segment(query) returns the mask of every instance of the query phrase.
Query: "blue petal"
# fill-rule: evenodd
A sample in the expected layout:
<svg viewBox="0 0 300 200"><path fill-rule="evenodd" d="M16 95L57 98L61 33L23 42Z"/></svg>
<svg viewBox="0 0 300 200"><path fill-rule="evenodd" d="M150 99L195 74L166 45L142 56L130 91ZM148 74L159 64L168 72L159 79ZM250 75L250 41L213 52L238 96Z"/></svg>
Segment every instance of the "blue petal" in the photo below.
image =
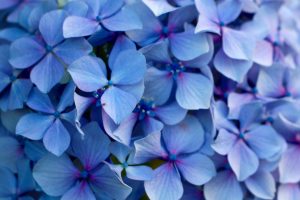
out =
<svg viewBox="0 0 300 200"><path fill-rule="evenodd" d="M70 15L75 16L73 15L78 16L86 16L88 12L88 6L85 2L81 1L69 1L71 2L66 2L68 3L64 6L64 10Z"/></svg>
<svg viewBox="0 0 300 200"><path fill-rule="evenodd" d="M116 58L116 59L113 64L114 65L109 67L112 69L111 80L114 84L127 85L134 84L142 80L146 71L146 60L144 56L139 52L135 50L125 50L127 51L122 51ZM133 59L127 59L131 57Z"/></svg>
<svg viewBox="0 0 300 200"><path fill-rule="evenodd" d="M200 15L198 18L198 20L197 25L195 29L195 33L205 32L209 32L214 33L220 35L221 31L221 30L219 26L216 22L212 21L205 16L204 15Z"/></svg>
<svg viewBox="0 0 300 200"><path fill-rule="evenodd" d="M43 37L47 44L53 47L55 45L59 43L64 39L62 30L62 26L64 21L67 16L67 13L63 10L55 10L44 14L40 20L39 29Z"/></svg>
<svg viewBox="0 0 300 200"><path fill-rule="evenodd" d="M110 88L106 90L101 98L101 100L102 106L106 113L113 119L116 124L120 124L124 119L130 115L130 114L134 109L138 102L138 101L133 95L118 88L114 86L111 86Z"/></svg>
<svg viewBox="0 0 300 200"><path fill-rule="evenodd" d="M70 16L66 18L63 24L63 35L65 38L78 37L86 36L91 35L97 31L101 29L101 27L97 21L82 17L76 16Z"/></svg>
<svg viewBox="0 0 300 200"><path fill-rule="evenodd" d="M18 187L20 194L25 193L36 189L36 184L33 178L31 169L30 160L26 159L21 159L23 160L19 160L17 164L18 170Z"/></svg>
<svg viewBox="0 0 300 200"><path fill-rule="evenodd" d="M121 35L117 38L117 39L114 45L112 50L111 51L109 57L109 66L113 66L118 56L122 51L131 50L136 50L136 46L135 46L134 42L133 42L125 36Z"/></svg>
<svg viewBox="0 0 300 200"><path fill-rule="evenodd" d="M172 30L174 32L181 29L187 23L192 23L192 21L197 17L197 13L198 14L196 9L195 6L191 5L187 5L177 9L169 14L168 21L168 28Z"/></svg>
<svg viewBox="0 0 300 200"><path fill-rule="evenodd" d="M2 92L2 90L6 88L10 83L11 82L10 77L6 74L2 72L0 72L0 92Z"/></svg>
<svg viewBox="0 0 300 200"><path fill-rule="evenodd" d="M76 124L77 122L79 126L80 124L79 122L81 118L84 113L88 108L89 107L93 104L95 99L93 98L83 97L79 95L75 92L74 95L74 101L76 109Z"/></svg>
<svg viewBox="0 0 300 200"><path fill-rule="evenodd" d="M26 79L18 79L12 83L8 98L8 100L7 109L11 110L16 109L23 108L23 105L27 99L32 87L32 84L30 80Z"/></svg>
<svg viewBox="0 0 300 200"><path fill-rule="evenodd" d="M44 48L38 43L32 39L30 38L22 38L13 42L10 49L10 55L11 55L10 59L10 63L13 67L23 69L23 68L27 68L34 64L43 57L43 56L46 52ZM23 48L26 47L28 48Z"/></svg>
<svg viewBox="0 0 300 200"><path fill-rule="evenodd" d="M252 67L253 63L252 61L245 60L241 60L233 59L227 56L221 48L217 53L214 59L214 63L213 61L215 67L220 73L229 78L240 83L241 82L244 80L247 73L250 69Z"/></svg>
<svg viewBox="0 0 300 200"><path fill-rule="evenodd" d="M275 195L276 188L275 181L273 177L269 172L259 171L245 181L245 183L247 187L250 191L252 193L257 197L264 199L274 199Z"/></svg>
<svg viewBox="0 0 300 200"><path fill-rule="evenodd" d="M122 163L126 161L127 157L129 154L131 150L131 149L125 145L117 142L114 142L110 144L109 149L112 154L117 157L118 161Z"/></svg>
<svg viewBox="0 0 300 200"><path fill-rule="evenodd" d="M207 0L195 0L195 5L200 14L203 15L209 19L216 22L216 23L220 22L218 20L218 16L217 7L215 1Z"/></svg>
<svg viewBox="0 0 300 200"><path fill-rule="evenodd" d="M188 31L181 33L177 33L170 36L169 41L170 39L170 44L171 50L175 57L183 61L195 59L197 57L209 51L209 47L206 35L203 33L194 34L194 32Z"/></svg>
<svg viewBox="0 0 300 200"><path fill-rule="evenodd" d="M102 18L106 18L111 16L118 12L121 8L122 10L123 4L124 6L124 1L122 0L115 0L114 2L110 1L102 1L101 9L99 15Z"/></svg>
<svg viewBox="0 0 300 200"><path fill-rule="evenodd" d="M263 110L263 106L262 103L258 102L252 102L247 104L246 104L241 108L239 116L240 126L240 130L243 131L250 130L248 129L253 128L250 126L255 126L255 125L260 123L262 119Z"/></svg>
<svg viewBox="0 0 300 200"><path fill-rule="evenodd" d="M82 90L88 92L92 92L97 90L101 88L107 84L106 73L106 68L104 62L100 59L95 57L89 56L84 56L77 60L69 66L68 70L72 77L76 85Z"/></svg>
<svg viewBox="0 0 300 200"><path fill-rule="evenodd" d="M239 183L236 179L232 172L228 171L222 171L217 174L217 176L212 179L209 183L205 184L204 189L204 194L206 199L211 200L242 200L243 198L243 192L241 187Z"/></svg>
<svg viewBox="0 0 300 200"><path fill-rule="evenodd" d="M5 167L9 169L14 172L16 172L17 168L16 167L17 160L18 160L23 157L23 155L21 151L22 148L18 141L12 137L4 136L3 135L0 139L0 165L1 167Z"/></svg>
<svg viewBox="0 0 300 200"><path fill-rule="evenodd" d="M40 140L44 135L47 129L50 127L54 120L55 119L54 116L43 115L34 113L30 113L22 117L19 121L16 127L16 133L17 135L21 135L27 138L34 140Z"/></svg>
<svg viewBox="0 0 300 200"><path fill-rule="evenodd" d="M280 181L282 183L296 183L300 181L300 161L299 156L300 150L299 146L295 145L289 145L287 149L283 154L281 159L279 163L279 167Z"/></svg>
<svg viewBox="0 0 300 200"><path fill-rule="evenodd" d="M255 41L253 37L249 35L246 34L246 32L234 30L233 29L224 27L222 30L223 35L222 40L223 38L223 50L228 57L235 59L246 60L250 60L252 59L255 47Z"/></svg>
<svg viewBox="0 0 300 200"><path fill-rule="evenodd" d="M149 45L140 49L139 51L143 53L148 61L152 61L160 63L171 64L172 62L172 60L170 56L169 47L169 43L167 40L163 40L153 44Z"/></svg>
<svg viewBox="0 0 300 200"><path fill-rule="evenodd" d="M173 85L173 77L166 71L162 71L157 69L153 67L147 69L147 72L145 76L145 88L144 97L146 98L153 99L153 100L157 105L161 105L165 103L169 98L170 97ZM163 85L165 87L160 87Z"/></svg>
<svg viewBox="0 0 300 200"><path fill-rule="evenodd" d="M278 191L278 197L277 195L278 200L298 200L300 197L300 189L298 184L283 184L279 186Z"/></svg>
<svg viewBox="0 0 300 200"><path fill-rule="evenodd" d="M35 66L31 72L30 76L31 80L39 89L41 92L45 93L49 92L62 78L64 74L64 68L60 61L55 58L50 52L45 58Z"/></svg>
<svg viewBox="0 0 300 200"><path fill-rule="evenodd" d="M0 38L8 41L12 42L18 39L23 37L28 36L28 33L22 29L21 28L13 27L9 27L7 28L1 29L0 34Z"/></svg>
<svg viewBox="0 0 300 200"><path fill-rule="evenodd" d="M155 200L169 200L180 199L183 194L183 188L178 170L174 167L172 163L166 163L155 169L153 179L149 181L145 181L144 185L145 187L146 192L150 199Z"/></svg>
<svg viewBox="0 0 300 200"><path fill-rule="evenodd" d="M132 190L129 186L122 182L122 181L115 172L110 169L107 164L104 164L95 171L92 174L94 178L90 183L90 185L96 196L100 199L126 199L129 194L130 194Z"/></svg>
<svg viewBox="0 0 300 200"><path fill-rule="evenodd" d="M245 134L245 139L247 142L249 146L256 154L259 158L264 159L268 159L277 154L281 152L283 144L284 144L283 138L277 134L277 133L271 126L265 125L263 126L258 126L258 127L251 130Z"/></svg>
<svg viewBox="0 0 300 200"><path fill-rule="evenodd" d="M273 49L272 44L264 40L263 40L256 42L256 47L254 52L253 59L254 62L267 67L272 65L273 63Z"/></svg>
<svg viewBox="0 0 300 200"><path fill-rule="evenodd" d="M212 148L218 153L222 155L227 155L233 147L237 141L238 138L236 134L231 133L224 129L220 129L218 133L218 135L216 139L212 145Z"/></svg>
<svg viewBox="0 0 300 200"><path fill-rule="evenodd" d="M142 121L141 124L143 130L146 135L154 132L161 131L163 129L164 125L163 123L158 120L155 119L151 117L148 117Z"/></svg>
<svg viewBox="0 0 300 200"><path fill-rule="evenodd" d="M164 141L164 142L169 153L176 154L176 155L186 153L190 153L199 150L204 141L204 131L199 121L194 117L190 115L188 115L184 120L177 125L173 126L168 126L163 129L163 134L162 134Z"/></svg>
<svg viewBox="0 0 300 200"><path fill-rule="evenodd" d="M60 98L59 104L57 106L57 110L60 112L64 111L68 106L72 106L74 102L74 97L75 87L74 82L73 84L72 82L68 84L65 88L63 92L61 97Z"/></svg>
<svg viewBox="0 0 300 200"><path fill-rule="evenodd" d="M150 167L146 166L128 166L126 169L126 174L128 178L135 180L139 180L144 181L151 180L153 177L153 171Z"/></svg>
<svg viewBox="0 0 300 200"><path fill-rule="evenodd" d="M166 1L164 0L152 1L154 0L143 0L143 1L152 11L156 16L160 16L161 15L175 10L177 8L173 6Z"/></svg>
<svg viewBox="0 0 300 200"><path fill-rule="evenodd" d="M62 155L66 150L69 146L70 142L70 136L67 130L59 119L56 119L54 122L48 129L45 133L44 137L43 138L43 142L46 149L55 155L58 156Z"/></svg>
<svg viewBox="0 0 300 200"><path fill-rule="evenodd" d="M70 64L79 58L80 58L83 56L87 55L92 51L92 47L85 39L81 38L77 38L75 39L69 39L65 41L61 44L54 48L53 52L63 61L67 64Z"/></svg>
<svg viewBox="0 0 300 200"><path fill-rule="evenodd" d="M218 9L218 13L220 21L224 23L224 24L228 24L232 22L236 19L237 19L240 14L242 10L242 4L239 0L238 2L234 0L228 0L219 3L217 9Z"/></svg>
<svg viewBox="0 0 300 200"><path fill-rule="evenodd" d="M55 110L52 104L50 99L47 94L41 93L37 88L33 88L33 89L30 94L27 101L27 105L34 110L41 112L48 113L54 113L55 111Z"/></svg>
<svg viewBox="0 0 300 200"><path fill-rule="evenodd" d="M34 178L46 194L53 196L60 196L66 193L72 186L75 182L76 178L76 174L79 173L67 155L63 154L61 157L57 157L51 154L48 154L36 163L33 169L33 176Z"/></svg>
<svg viewBox="0 0 300 200"><path fill-rule="evenodd" d="M142 29L142 23L137 15L134 11L129 8L125 6L118 12L116 14L101 21L104 27L111 31L127 31L131 30Z"/></svg>
<svg viewBox="0 0 300 200"><path fill-rule="evenodd" d="M200 153L197 153L186 156L182 156L178 157L178 162L177 160L176 165L178 168L183 177L190 183L196 185L202 185L206 183L212 179L216 174L216 170L214 165L212 161L207 157L203 155Z"/></svg>
<svg viewBox="0 0 300 200"><path fill-rule="evenodd" d="M80 181L82 182L77 182L75 186L74 186L69 190L62 196L61 200L71 200L69 199L76 200L96 200L96 199L92 191L89 186L89 184L85 181Z"/></svg>
<svg viewBox="0 0 300 200"><path fill-rule="evenodd" d="M246 145L244 141L240 139L236 142L234 146L230 151L228 155L228 161L238 180L242 181L246 179L257 171L259 165L259 161L257 157L253 151Z"/></svg>
<svg viewBox="0 0 300 200"><path fill-rule="evenodd" d="M154 132L143 138L135 141L134 144L136 150L134 159L134 163L143 163L152 160L156 158L163 157L161 158L167 157L167 153L161 145L161 133L159 132Z"/></svg>
<svg viewBox="0 0 300 200"><path fill-rule="evenodd" d="M13 173L8 170L9 169L4 168L0 168L0 174L1 178L0 185L0 196L3 197L8 197L12 196L17 193L16 188L16 179Z"/></svg>
<svg viewBox="0 0 300 200"><path fill-rule="evenodd" d="M182 72L177 78L177 84L176 99L179 105L184 108L187 109L195 110L200 109L206 109L210 107L210 103L213 91L213 84L209 79L204 76L200 74Z"/></svg>
<svg viewBox="0 0 300 200"><path fill-rule="evenodd" d="M175 101L174 103L164 106L155 108L155 115L163 122L168 125L174 125L178 123L184 119L186 115L187 111L179 106Z"/></svg>
<svg viewBox="0 0 300 200"><path fill-rule="evenodd" d="M81 161L82 163L85 167L85 169L92 169L96 167L99 163L107 158L109 154L109 149L110 142L109 138L105 135L96 122L91 122L82 128L82 129L85 134L83 140L81 135L77 133L73 134L71 146L74 153Z"/></svg>

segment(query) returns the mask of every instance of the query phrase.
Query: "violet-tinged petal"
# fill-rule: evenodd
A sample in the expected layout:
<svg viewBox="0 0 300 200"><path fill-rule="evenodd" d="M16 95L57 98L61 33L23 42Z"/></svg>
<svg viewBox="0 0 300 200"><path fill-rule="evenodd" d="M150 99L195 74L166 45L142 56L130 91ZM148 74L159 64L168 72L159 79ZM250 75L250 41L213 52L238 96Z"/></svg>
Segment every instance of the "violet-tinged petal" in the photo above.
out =
<svg viewBox="0 0 300 200"><path fill-rule="evenodd" d="M241 82L244 80L247 73L249 71L253 64L253 62L248 60L243 60L233 59L226 55L222 49L220 49L217 53L215 57L213 62L215 67L220 73L229 78L240 83Z"/></svg>
<svg viewBox="0 0 300 200"><path fill-rule="evenodd" d="M295 145L289 145L287 149L283 154L281 159L279 163L279 167L280 181L282 183L295 183L299 182L300 178L300 161L299 156L300 150L299 146Z"/></svg>
<svg viewBox="0 0 300 200"><path fill-rule="evenodd" d="M270 67L273 63L273 49L272 44L264 40L261 40L257 42L256 45L253 56L253 60L254 62L264 66Z"/></svg>
<svg viewBox="0 0 300 200"><path fill-rule="evenodd" d="M62 196L61 200L68 200L70 199L75 200L96 200L96 199L92 191L89 186L89 184L85 181L82 181L78 182L69 190Z"/></svg>
<svg viewBox="0 0 300 200"><path fill-rule="evenodd" d="M70 189L75 182L76 178L76 174L78 171L73 164L67 155L63 154L62 156L58 157L49 153L36 163L33 169L33 177L41 187L46 194L53 196L61 196Z"/></svg>
<svg viewBox="0 0 300 200"><path fill-rule="evenodd" d="M276 189L275 181L273 177L269 172L259 171L253 175L247 179L246 179L245 183L250 192L256 196L256 197L264 199L274 199L275 195Z"/></svg>
<svg viewBox="0 0 300 200"><path fill-rule="evenodd" d="M173 6L166 1L164 0L155 0L157 1L149 0L143 0L143 1L152 11L156 16L160 16L161 15L175 10L177 8Z"/></svg>
<svg viewBox="0 0 300 200"><path fill-rule="evenodd" d="M75 133L72 138L72 141L71 146L74 153L81 161L85 168L86 169L92 169L96 167L99 163L107 158L109 154L109 149L110 141L108 137L103 132L99 126L96 122L91 122L83 127L82 129L85 134L83 140L81 135Z"/></svg>
<svg viewBox="0 0 300 200"><path fill-rule="evenodd" d="M187 109L195 110L200 109L206 109L210 107L210 103L213 91L213 83L206 77L200 74L190 73L186 72L182 72L177 78L177 84L176 99L179 105L184 108Z"/></svg>
<svg viewBox="0 0 300 200"><path fill-rule="evenodd" d="M184 119L187 113L187 110L184 109L179 106L178 103L174 102L173 103L165 106L155 108L155 115L163 122L168 125L174 125L178 123Z"/></svg>
<svg viewBox="0 0 300 200"><path fill-rule="evenodd" d="M114 65L109 67L112 69L111 80L113 84L122 85L127 85L134 84L142 80L146 71L146 60L144 56L139 52L135 50L125 50L127 51L122 51L116 58L116 59L113 64ZM131 59L127 59L130 58L131 56Z"/></svg>
<svg viewBox="0 0 300 200"><path fill-rule="evenodd" d="M255 47L255 41L253 37L248 35L245 32L241 31L234 30L230 28L224 27L222 30L223 35L222 40L223 38L223 49L226 55L230 57L230 58L244 60L250 60L252 59Z"/></svg>
<svg viewBox="0 0 300 200"><path fill-rule="evenodd" d="M98 31L102 28L101 27L97 21L83 17L77 16L70 16L66 18L63 24L63 35L65 38L78 37L86 36L91 35L97 31Z"/></svg>
<svg viewBox="0 0 300 200"><path fill-rule="evenodd" d="M154 132L143 138L135 141L134 144L136 150L134 158L134 163L140 164L138 163L144 163L153 159L161 157L167 157L167 153L161 144L161 133L159 132Z"/></svg>
<svg viewBox="0 0 300 200"><path fill-rule="evenodd" d="M248 147L242 139L241 139L239 140L238 140L230 151L228 155L228 159L229 163L235 174L238 180L242 181L246 179L257 171L259 165L259 161L257 157L253 151Z"/></svg>
<svg viewBox="0 0 300 200"><path fill-rule="evenodd" d="M178 168L183 177L190 183L196 185L202 185L208 182L216 175L216 171L215 167L213 163L208 157L203 155L200 153L197 153L186 156L179 156L177 162L176 160L176 165Z"/></svg>
<svg viewBox="0 0 300 200"><path fill-rule="evenodd" d="M185 24L190 23L197 17L197 11L194 5L190 5L188 6L184 6L173 11L174 12L169 13L168 20L168 28L174 32L181 29Z"/></svg>
<svg viewBox="0 0 300 200"><path fill-rule="evenodd" d="M83 38L73 38L75 39L70 39L66 40L61 44L54 48L53 51L64 63L69 64L70 64L79 58L81 58L81 57L89 54L92 50L92 46Z"/></svg>
<svg viewBox="0 0 300 200"><path fill-rule="evenodd" d="M128 178L135 180L147 181L152 179L153 177L153 172L152 168L151 168L147 166L129 166L124 170L126 170L126 174Z"/></svg>
<svg viewBox="0 0 300 200"><path fill-rule="evenodd" d="M39 29L44 39L48 45L53 47L53 46L58 44L59 43L64 40L63 34L62 27L64 21L67 16L67 13L63 10L54 10L43 15L41 19L40 18Z"/></svg>
<svg viewBox="0 0 300 200"><path fill-rule="evenodd" d="M221 31L221 30L218 24L213 21L212 21L205 16L200 14L198 18L197 25L195 29L195 33L205 32L209 32L214 33L220 35Z"/></svg>
<svg viewBox="0 0 300 200"><path fill-rule="evenodd" d="M250 148L254 151L257 156L262 159L267 159L281 152L283 146L285 141L283 140L271 126L265 125L263 125L258 127L251 130L245 134L245 139Z"/></svg>
<svg viewBox="0 0 300 200"><path fill-rule="evenodd" d="M68 70L72 77L76 85L82 90L88 92L92 92L97 90L103 87L107 84L106 73L105 69L106 70L104 62L99 58L94 57L90 56L84 56L77 60L69 66Z"/></svg>
<svg viewBox="0 0 300 200"><path fill-rule="evenodd" d="M101 22L105 28L106 28L111 31L127 31L131 30L142 29L143 25L138 16L134 11L129 8L125 6L118 12L114 15L110 17L103 19Z"/></svg>
<svg viewBox="0 0 300 200"><path fill-rule="evenodd" d="M204 194L206 199L209 200L242 200L243 198L243 192L241 187L239 183L232 172L230 171L222 171L217 174L213 179L204 186Z"/></svg>
<svg viewBox="0 0 300 200"><path fill-rule="evenodd" d="M34 40L30 38L25 37L17 40L12 43L10 49L10 59L9 61L12 66L19 69L27 68L34 64L43 57L43 56L46 52L44 48L38 43ZM23 48L26 47L28 48Z"/></svg>
<svg viewBox="0 0 300 200"><path fill-rule="evenodd" d="M185 61L194 59L199 56L209 51L209 47L206 35L205 34L207 33L198 33L196 34L190 31L186 31L186 32L172 34L169 38L171 50L174 55L177 59Z"/></svg>
<svg viewBox="0 0 300 200"><path fill-rule="evenodd" d="M154 177L149 181L145 181L144 185L145 187L146 192L150 199L157 200L162 200L160 199L169 200L180 199L183 194L183 187L181 181L180 175L178 171L172 163L166 163L154 170Z"/></svg>
<svg viewBox="0 0 300 200"><path fill-rule="evenodd" d="M242 4L240 1L230 0L226 0L228 1L223 1L219 3L217 7L219 19L221 23L228 24L232 22L237 19L240 14L242 10Z"/></svg>
<svg viewBox="0 0 300 200"><path fill-rule="evenodd" d="M130 114L134 109L138 102L136 98L131 94L122 90L117 87L113 86L110 87L110 88L106 90L101 98L101 100L102 106L106 113L113 119L116 124L120 124L124 119L130 115Z"/></svg>
<svg viewBox="0 0 300 200"><path fill-rule="evenodd" d="M274 98L279 97L285 94L285 90L282 84L283 82L284 75L284 71L285 69L277 65L278 66L274 66L271 68L265 68L260 70L258 77L256 86L257 88L258 94L264 97L270 97Z"/></svg>
<svg viewBox="0 0 300 200"><path fill-rule="evenodd" d="M196 151L200 149L200 148L203 144L204 140L204 131L202 126L200 122L194 116L188 115L183 121L176 125L172 126L167 126L163 129L163 133L162 135L168 152L177 155L187 153L191 153Z"/></svg>
<svg viewBox="0 0 300 200"><path fill-rule="evenodd" d="M225 129L220 129L219 131L216 139L212 145L212 148L218 153L222 155L227 155L233 147L237 141L238 139L237 135L234 134L229 132Z"/></svg>
<svg viewBox="0 0 300 200"><path fill-rule="evenodd" d="M300 189L298 184L282 184L284 185L280 185L278 189L278 193L277 196L278 200L298 200L300 197Z"/></svg>
<svg viewBox="0 0 300 200"><path fill-rule="evenodd" d="M142 124L142 128L145 134L149 134L154 132L161 131L163 129L164 125L163 123L158 120L155 120L157 119L150 117L148 117L141 122Z"/></svg>
<svg viewBox="0 0 300 200"><path fill-rule="evenodd" d="M216 3L214 1L206 0L195 0L195 4L198 11L199 11L200 15L202 15L208 18L208 19L213 21L217 23L219 22L218 19L218 15Z"/></svg>
<svg viewBox="0 0 300 200"><path fill-rule="evenodd" d="M35 113L29 113L21 118L18 123L16 127L16 133L17 135L21 135L27 138L34 140L41 140L44 135L46 131L51 125L54 121L55 117L53 116L43 115Z"/></svg>
<svg viewBox="0 0 300 200"><path fill-rule="evenodd" d="M61 156L66 150L69 146L70 142L70 136L67 130L59 119L56 119L54 122L48 129L45 133L44 137L43 138L43 143L46 149L52 153L57 156Z"/></svg>
<svg viewBox="0 0 300 200"><path fill-rule="evenodd" d="M33 89L30 94L27 101L27 104L30 108L35 110L36 111L47 113L54 113L55 111L55 110L51 101L47 94L45 94L41 92L36 88L33 88Z"/></svg>
<svg viewBox="0 0 300 200"><path fill-rule="evenodd" d="M299 97L300 99L300 82L299 78L300 74L300 71L297 67L297 69L289 71L289 74L287 82L287 91L290 92L293 97L298 99Z"/></svg>
<svg viewBox="0 0 300 200"><path fill-rule="evenodd" d="M173 85L173 79L171 75L169 75L169 72L159 70L153 67L147 69L147 72L145 76L145 90L144 97L146 98L153 99L155 103L155 104L160 105L164 104L169 98L170 97ZM163 85L165 87L160 87Z"/></svg>
<svg viewBox="0 0 300 200"><path fill-rule="evenodd" d="M131 192L132 190L129 186L122 182L122 181L116 173L110 169L110 167L106 164L102 164L101 167L97 168L97 170L92 173L93 180L91 181L90 182L90 186L94 192L97 198L102 199L126 199Z"/></svg>

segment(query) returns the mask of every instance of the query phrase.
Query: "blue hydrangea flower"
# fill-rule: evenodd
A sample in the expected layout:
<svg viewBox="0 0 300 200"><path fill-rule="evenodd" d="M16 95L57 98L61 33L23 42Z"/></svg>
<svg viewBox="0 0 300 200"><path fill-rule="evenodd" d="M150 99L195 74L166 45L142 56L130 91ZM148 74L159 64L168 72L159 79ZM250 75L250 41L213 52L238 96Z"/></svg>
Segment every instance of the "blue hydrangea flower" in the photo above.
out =
<svg viewBox="0 0 300 200"><path fill-rule="evenodd" d="M237 122L238 126L236 126L234 122L227 119L228 111L225 104L222 102L217 102L216 105L214 115L217 128L219 132L215 141L212 145L213 149L218 153L222 155L227 155L229 164L239 181L243 181L255 173L259 167L259 159L269 160L270 161L278 159L286 147L285 141L280 136L271 126L262 124L263 110L262 104L258 102L254 102L244 105L241 109Z"/></svg>
<svg viewBox="0 0 300 200"><path fill-rule="evenodd" d="M9 45L1 45L0 48L0 108L4 111L18 109L23 108L23 104L27 99L32 87L32 83L26 76L22 70L14 70L8 61L9 57Z"/></svg>
<svg viewBox="0 0 300 200"><path fill-rule="evenodd" d="M147 166L138 165L134 165L132 153L133 153L133 149L126 146L120 143L116 142L112 143L111 142L109 149L111 153L115 156L120 164L115 164L111 165L116 172L121 176L121 174L123 170L126 172L126 176L130 179L144 181L151 180L153 177L153 172L151 168Z"/></svg>
<svg viewBox="0 0 300 200"><path fill-rule="evenodd" d="M103 61L99 58L92 56L85 56L77 60L71 64L68 70L78 88L83 91L88 92L93 92L93 97L83 97L79 95L75 95L75 102L77 110L77 119L81 116L88 106L94 102L102 106L103 110L113 119L116 124L120 124L134 109L138 103L143 93L144 89L143 81L146 68L146 61L144 56L136 50L134 44L124 37L120 37L110 54L108 65L110 66L108 71Z"/></svg>
<svg viewBox="0 0 300 200"><path fill-rule="evenodd" d="M43 143L47 150L56 155L59 156L69 147L70 141L70 136L68 131L63 123L65 122L74 123L75 117L75 109L72 110L68 108L73 105L74 84L69 84L64 91L61 97L59 102L55 108L50 99L47 95L42 93L36 88L34 88L29 97L27 101L27 105L36 112L31 113L27 114L20 119L16 127L16 134L21 135L27 138L34 140L38 140L43 139Z"/></svg>
<svg viewBox="0 0 300 200"><path fill-rule="evenodd" d="M149 67L147 70L145 81L145 97L150 99L152 98L156 104L161 105L168 101L175 86L176 92L175 97L177 102L182 108L194 110L199 109L206 109L210 107L213 90L213 84L211 72L207 65L212 54L210 52L190 61L182 61L175 58L172 55L169 51L167 42L165 41L155 45L150 48L146 48L141 50L144 54L146 56ZM164 87L160 86L164 85Z"/></svg>
<svg viewBox="0 0 300 200"><path fill-rule="evenodd" d="M110 141L106 135L102 132L97 123L93 122L86 125L82 130L86 133L84 141L79 133L74 133L71 147L72 155L76 157L76 161L72 162L69 156L65 154L59 157L49 154L38 161L33 170L33 174L34 178L44 191L51 196L62 196L61 199L66 200L77 198L78 199L89 199L93 200L98 199L125 199L131 193L131 188L122 182L121 178L113 171L112 171L108 165L103 162L109 155L109 149Z"/></svg>
<svg viewBox="0 0 300 200"><path fill-rule="evenodd" d="M199 151L204 141L204 132L202 127L198 120L192 116L187 116L185 120L179 124L174 126L166 127L163 129L162 133L156 132L150 134L144 138L134 142L136 151L134 158L134 163L143 163L155 159L161 159L165 163L154 170L154 177L149 181L145 181L145 190L150 199L154 200L159 199L171 200L172 199L180 199L183 194L183 188L181 180L181 176L183 176L185 180L194 185L201 185L209 181L215 174L215 168L213 162Z"/></svg>
<svg viewBox="0 0 300 200"><path fill-rule="evenodd" d="M103 28L107 29L111 31L125 31L137 29L141 29L142 25L137 15L125 4L124 0L115 0L114 2L105 0L104 1L92 0L81 0L89 6L88 10L85 16L71 16L67 17L63 25L63 33L66 38L86 36L91 35Z"/></svg>
<svg viewBox="0 0 300 200"><path fill-rule="evenodd" d="M10 50L10 62L12 66L18 69L33 67L30 74L31 81L44 93L49 92L53 86L57 84L62 78L68 65L69 64L79 57L86 55L92 51L91 47L86 40L82 38L64 40L62 33L62 24L67 15L66 11L60 10L56 10L46 13L41 19L39 25L39 30L41 33L41 37L27 37L19 39L12 43Z"/></svg>
<svg viewBox="0 0 300 200"><path fill-rule="evenodd" d="M136 12L137 12L143 23L143 27L141 30L137 30L127 31L126 33L129 37L131 39L136 42L141 46L148 46L162 40L166 40L169 41L170 48L172 53L177 59L182 60L191 60L209 51L209 45L207 39L206 34L203 33L199 34L194 34L194 27L183 26L185 25L183 24L190 23L196 16L195 6L187 6L176 10L168 14L168 16L165 16L166 20L160 20L160 18L156 18L155 16L148 7L141 3L137 3L132 6Z"/></svg>
<svg viewBox="0 0 300 200"><path fill-rule="evenodd" d="M174 125L178 123L184 119L186 115L187 111L179 106L176 102L167 105L161 106L156 106L153 101L144 99L142 99L138 104L132 113L118 125L113 122L107 114L103 111L102 117L104 129L106 130L107 134L116 140L126 145L131 145L132 141L138 138L143 137L153 132L163 130L164 124L169 125Z"/></svg>

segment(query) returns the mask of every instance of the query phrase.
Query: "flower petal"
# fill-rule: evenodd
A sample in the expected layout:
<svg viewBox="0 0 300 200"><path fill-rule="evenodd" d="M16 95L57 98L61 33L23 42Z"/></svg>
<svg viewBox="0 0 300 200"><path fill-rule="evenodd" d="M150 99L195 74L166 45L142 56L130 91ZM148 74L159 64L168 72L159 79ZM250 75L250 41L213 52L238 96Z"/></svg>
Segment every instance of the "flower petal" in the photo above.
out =
<svg viewBox="0 0 300 200"><path fill-rule="evenodd" d="M36 88L33 88L33 89L30 94L27 101L27 104L30 108L40 112L49 113L54 113L55 111L55 110L48 95L41 92Z"/></svg>
<svg viewBox="0 0 300 200"><path fill-rule="evenodd" d="M147 166L128 166L126 169L126 174L128 178L135 180L139 180L144 181L151 180L153 177L153 172L152 168L151 168Z"/></svg>
<svg viewBox="0 0 300 200"><path fill-rule="evenodd" d="M188 111L180 107L177 103L178 102L172 102L174 103L164 106L155 108L155 115L163 122L168 125L174 125L178 123L184 119Z"/></svg>
<svg viewBox="0 0 300 200"><path fill-rule="evenodd" d="M63 35L65 38L78 37L86 36L91 35L97 31L101 29L101 27L97 21L96 20L92 20L84 17L76 16L70 16L66 18L63 24Z"/></svg>
<svg viewBox="0 0 300 200"><path fill-rule="evenodd" d="M282 157L279 163L279 167L280 181L282 183L296 183L300 181L300 161L299 156L300 150L299 146L295 145L289 145L287 150L283 153Z"/></svg>
<svg viewBox="0 0 300 200"><path fill-rule="evenodd" d="M80 181L82 182L77 182L75 186L74 186L69 190L62 196L61 200L70 200L68 199L77 200L96 200L95 196L94 195L87 182L85 181Z"/></svg>
<svg viewBox="0 0 300 200"><path fill-rule="evenodd" d="M278 189L278 200L298 200L300 197L300 189L298 184L282 184L284 185L280 185Z"/></svg>

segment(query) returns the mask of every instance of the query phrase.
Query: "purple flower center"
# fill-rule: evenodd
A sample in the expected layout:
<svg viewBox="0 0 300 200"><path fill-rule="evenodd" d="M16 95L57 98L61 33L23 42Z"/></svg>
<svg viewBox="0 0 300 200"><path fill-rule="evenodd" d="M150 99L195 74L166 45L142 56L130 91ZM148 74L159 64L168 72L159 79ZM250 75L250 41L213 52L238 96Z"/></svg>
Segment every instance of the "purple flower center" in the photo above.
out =
<svg viewBox="0 0 300 200"><path fill-rule="evenodd" d="M80 177L83 179L87 179L89 176L89 172L85 170L83 170L82 172L81 170Z"/></svg>
<svg viewBox="0 0 300 200"><path fill-rule="evenodd" d="M185 71L185 67L182 62L178 61L176 61L171 64L168 64L166 68L168 72L169 71L172 74L175 79L181 72Z"/></svg>

